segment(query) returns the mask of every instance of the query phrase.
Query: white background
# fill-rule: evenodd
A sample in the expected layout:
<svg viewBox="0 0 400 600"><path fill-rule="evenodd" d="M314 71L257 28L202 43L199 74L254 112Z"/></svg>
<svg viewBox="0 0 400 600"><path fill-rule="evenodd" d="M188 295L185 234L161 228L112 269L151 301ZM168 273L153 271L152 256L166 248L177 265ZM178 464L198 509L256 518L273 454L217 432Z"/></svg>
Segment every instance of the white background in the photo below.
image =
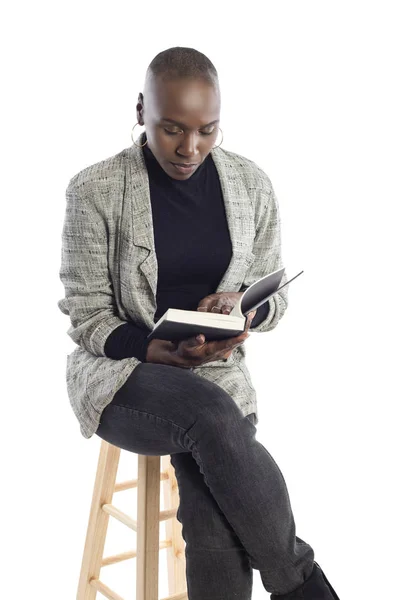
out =
<svg viewBox="0 0 400 600"><path fill-rule="evenodd" d="M298 535L313 546L316 558L342 600L398 597L398 495L399 429L395 413L399 399L398 371L399 147L399 25L394 2L319 1L163 3L81 2L22 2L8 8L2 19L2 249L2 345L7 364L2 376L2 588L10 588L7 597L70 600L75 597L100 443L100 438L83 439L68 400L65 379L66 355L76 347L66 333L70 321L56 307L65 290L58 277L66 186L74 173L131 145L130 131L136 120L136 104L148 64L157 53L172 46L191 46L205 53L218 69L222 94L221 127L224 133L223 147L255 160L271 178L280 204L282 224L282 254L289 275L305 271L290 287L289 309L275 331L252 335L246 344L249 367L259 400L258 438L278 462L288 486ZM135 560L104 569L104 581L127 599L134 599ZM135 547L135 534L111 519L106 555ZM137 456L122 452L121 478L134 476ZM117 505L133 514L133 493L115 498ZM269 598L255 570L253 599ZM167 596L163 557L160 566L160 598Z"/></svg>

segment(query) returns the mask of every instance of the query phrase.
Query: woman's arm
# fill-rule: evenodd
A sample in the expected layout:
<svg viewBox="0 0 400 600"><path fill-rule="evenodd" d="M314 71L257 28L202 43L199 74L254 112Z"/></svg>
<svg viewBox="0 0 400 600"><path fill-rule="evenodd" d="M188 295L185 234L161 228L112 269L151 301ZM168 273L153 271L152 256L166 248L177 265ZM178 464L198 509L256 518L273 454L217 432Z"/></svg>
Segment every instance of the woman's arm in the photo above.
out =
<svg viewBox="0 0 400 600"><path fill-rule="evenodd" d="M70 316L71 325L67 332L73 341L89 352L97 356L106 356L104 346L107 339L113 330L127 322L119 318L116 313L116 306L112 283L109 276L107 260L108 250L108 242L106 224L87 202L83 194L79 194L74 184L70 182L66 191L66 210L62 232L61 265L59 275L65 289L65 296L57 304L61 312Z"/></svg>
<svg viewBox="0 0 400 600"><path fill-rule="evenodd" d="M277 270L283 266L281 251L281 234L279 205L270 181L266 174L263 174L263 185L258 192L259 197L256 232L252 250L255 258L246 274L242 288L246 288L265 275ZM285 312L288 305L288 286L285 287L257 309L257 313L252 324L251 331L264 332L274 329ZM281 285L287 281L286 270L281 281ZM258 319L258 313L263 308L263 313ZM268 306L268 311L264 307Z"/></svg>

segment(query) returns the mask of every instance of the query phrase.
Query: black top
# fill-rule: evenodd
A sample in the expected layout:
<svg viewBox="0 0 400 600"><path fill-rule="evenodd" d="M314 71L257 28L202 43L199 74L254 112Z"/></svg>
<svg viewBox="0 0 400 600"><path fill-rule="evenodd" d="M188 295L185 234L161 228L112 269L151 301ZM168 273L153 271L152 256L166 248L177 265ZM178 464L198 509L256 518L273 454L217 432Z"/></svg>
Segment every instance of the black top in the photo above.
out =
<svg viewBox="0 0 400 600"><path fill-rule="evenodd" d="M156 298L157 308L155 316L156 323L168 308L195 310L202 298L214 292L229 264L232 254L232 249L218 173L210 153L188 180L178 180L169 176L160 165L151 150L145 145L142 149L149 177L155 247L158 264L158 281ZM115 359L121 359L134 356L145 363L148 343L147 336L151 330L128 322L117 327L108 337L104 349L106 356ZM251 325L254 327L267 317L269 310L269 301L258 308Z"/></svg>

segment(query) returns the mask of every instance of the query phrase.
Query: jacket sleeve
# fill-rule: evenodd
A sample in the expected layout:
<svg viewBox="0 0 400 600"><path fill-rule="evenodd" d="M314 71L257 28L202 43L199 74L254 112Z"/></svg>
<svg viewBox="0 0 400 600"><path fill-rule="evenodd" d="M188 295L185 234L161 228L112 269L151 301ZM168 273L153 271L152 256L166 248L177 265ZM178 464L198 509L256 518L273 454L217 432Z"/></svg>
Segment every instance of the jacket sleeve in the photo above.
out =
<svg viewBox="0 0 400 600"><path fill-rule="evenodd" d="M269 186L259 190L260 200L255 239L253 245L253 253L255 257L246 274L242 287L243 290L262 277L284 266L281 251L281 228L279 207L277 199L268 177ZM269 309L265 318L255 326L249 329L255 332L265 332L274 329L286 311L288 304L288 286L285 286L282 290L270 298L267 302ZM285 270L280 285L286 283L288 278ZM264 307L263 303L259 308Z"/></svg>
<svg viewBox="0 0 400 600"><path fill-rule="evenodd" d="M146 362L147 350L150 341L147 337L151 330L147 328L142 328L130 322L126 322L121 327L117 327L107 338L104 348L106 356L113 359L118 360L130 357L136 357L142 362Z"/></svg>
<svg viewBox="0 0 400 600"><path fill-rule="evenodd" d="M58 301L57 306L64 314L69 315L71 323L67 333L75 343L96 356L105 356L104 345L111 332L126 321L120 319L116 314L116 307L112 284L109 274L107 261L108 251L108 240L106 222L86 200L86 194L79 194L74 183L70 182L66 191L66 211L62 231L61 266L58 274L65 288L65 297Z"/></svg>

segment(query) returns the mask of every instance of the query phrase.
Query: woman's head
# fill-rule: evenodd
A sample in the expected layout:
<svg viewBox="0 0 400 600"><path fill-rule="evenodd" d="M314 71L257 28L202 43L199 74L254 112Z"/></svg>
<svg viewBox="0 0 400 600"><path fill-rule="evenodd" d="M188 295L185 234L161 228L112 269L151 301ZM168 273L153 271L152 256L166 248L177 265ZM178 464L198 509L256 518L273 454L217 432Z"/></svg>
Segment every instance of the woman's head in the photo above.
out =
<svg viewBox="0 0 400 600"><path fill-rule="evenodd" d="M146 127L147 144L160 165L168 175L179 180L188 179L205 159L215 144L219 131L220 109L220 94L217 71L209 59L202 53L192 48L174 47L159 53L152 61L147 69L143 95L139 94L137 107L137 121ZM187 173L182 173L171 164L195 163L194 169Z"/></svg>

